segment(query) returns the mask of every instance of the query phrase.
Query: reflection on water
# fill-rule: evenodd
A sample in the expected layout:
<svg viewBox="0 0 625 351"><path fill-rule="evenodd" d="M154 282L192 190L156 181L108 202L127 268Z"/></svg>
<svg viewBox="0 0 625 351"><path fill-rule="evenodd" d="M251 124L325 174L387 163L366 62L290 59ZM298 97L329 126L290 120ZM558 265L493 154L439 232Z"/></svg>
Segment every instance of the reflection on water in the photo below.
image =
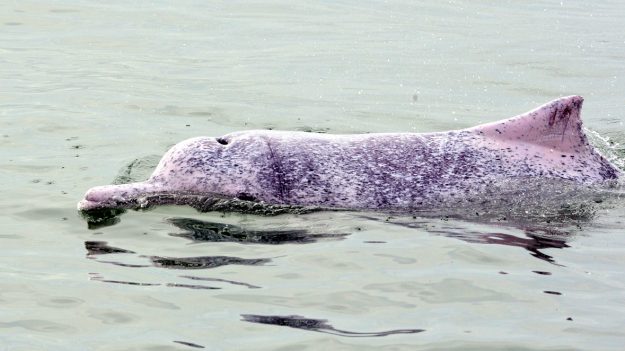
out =
<svg viewBox="0 0 625 351"><path fill-rule="evenodd" d="M164 286L172 287L187 288L192 289L196 289L203 290L201 289L210 290L218 290L222 288L217 287L205 286L201 285L189 284L171 283L168 283Z"/></svg>
<svg viewBox="0 0 625 351"><path fill-rule="evenodd" d="M87 222L88 229L93 230L105 227L114 225L120 222L119 214L120 215L126 212L122 209L97 209L99 210L81 211L80 214Z"/></svg>
<svg viewBox="0 0 625 351"><path fill-rule="evenodd" d="M254 323L274 325L305 330L331 334L346 337L381 337L396 334L412 334L426 331L423 329L402 329L377 332L356 332L337 329L327 323L327 320L323 319L312 319L297 315L279 316L268 316L248 314L242 314L243 321Z"/></svg>
<svg viewBox="0 0 625 351"><path fill-rule="evenodd" d="M267 258L249 259L227 256L218 256L186 257L182 258L138 255L133 251L108 245L106 241L85 241L85 248L87 251L87 258L95 260L100 263L111 264L122 267L133 268L143 268L152 267L171 269L202 269L215 268L228 265L263 265L272 261ZM169 287L174 287L196 289L206 289L210 290L221 289L220 287L216 287L196 284L174 283L142 283L138 282L104 279L100 274L92 273L89 279L103 282L120 284L144 286L157 286L161 285ZM132 254L131 258L147 258L151 261L152 265L148 265L131 263L114 260L110 260L95 259L99 255L114 255L117 254ZM196 281L205 281L223 283L227 283L231 285L244 286L251 289L258 289L262 287L242 282L217 278L202 277L186 275L182 275L179 277Z"/></svg>
<svg viewBox="0 0 625 351"><path fill-rule="evenodd" d="M263 265L272 261L271 259L265 258L249 259L227 256L213 256L191 257L177 258L171 257L149 256L151 262L157 267L171 269L205 269L214 268L227 265Z"/></svg>
<svg viewBox="0 0 625 351"><path fill-rule="evenodd" d="M522 248L536 258L556 265L555 258L542 252L546 249L570 247L567 243L575 231L575 227L528 224L508 221L492 224L482 231L483 226L471 222L401 216L393 217L352 213L340 215L361 219L355 227L366 237L369 221L383 224L386 229L398 226L405 228L404 233L416 232L456 239L472 244L502 245ZM330 240L342 240L350 234L331 233L335 228L329 227L328 233L317 233L307 227L253 230L237 225L187 218L170 218L168 222L184 232L167 235L197 242L229 242L240 248L258 249L247 244L266 245L266 248L277 249L274 245L287 244L312 244ZM226 299L235 297L234 301L253 301L260 304L276 304L295 309L304 305L295 304L296 298L277 295L259 295L255 289L266 292L271 290L270 284L260 286L229 279L191 275L179 275L161 280L139 276L135 278L112 279L96 273L90 276L90 280L139 288L154 287L158 290L170 288L180 289L179 294L185 290L208 297ZM161 268L175 270L199 270L238 265L261 266L272 262L271 258L251 258L219 255L207 256L173 257L150 255L121 247L117 243L113 247L105 241L84 241L88 258L101 262L129 268ZM414 299L426 304L453 302L461 304L479 301L514 303L518 300L514 295L497 288L489 289L468 280L447 278L433 283L420 280L372 284L366 287L384 296L395 293L399 296L404 292L411 299L401 302L408 308L414 308ZM374 331L355 331L336 328L325 319L308 318L300 315L271 315L241 314L242 321L316 332L351 338L362 337L381 337L399 334L420 334L426 329L417 328ZM373 257L392 257L396 263L416 265L417 259L399 260L390 252L368 252L393 245L393 236L380 240L355 240ZM560 287L541 287L536 292L546 298L566 300ZM333 301L327 308L348 308L348 303L337 303L335 298L327 296L328 300ZM200 349L202 345L181 341L175 343ZM371 308L376 304L362 298L362 308ZM545 270L532 270L536 275L547 276L552 274ZM223 294L238 288L246 290L238 294ZM136 259L149 260L149 264L136 264ZM186 246L182 240L171 240L176 243ZM314 222L314 216L306 219L306 223ZM350 298L350 304L359 299ZM450 290L456 294L443 293ZM288 268L280 264L279 268Z"/></svg>
<svg viewBox="0 0 625 351"><path fill-rule="evenodd" d="M223 279L215 278L200 277L194 276L183 275L179 277L190 279L193 280L205 281L222 282L228 283L234 285L238 285L247 287L251 289L258 289L262 287L246 283L235 281Z"/></svg>
<svg viewBox="0 0 625 351"><path fill-rule="evenodd" d="M106 241L85 241L84 245L87 252L87 258L95 260L97 255L122 254L135 254L135 252L133 251L121 248L109 246ZM124 262L113 260L106 260L98 259L97 262L111 264L118 266L124 267L135 268L141 268L150 267L149 265Z"/></svg>
<svg viewBox="0 0 625 351"><path fill-rule="evenodd" d="M169 235L184 238L197 242L234 242L252 244L267 244L271 245L288 244L303 244L312 243L322 240L340 240L350 234L338 233L312 233L306 229L294 229L286 230L282 229L250 230L236 225L204 221L190 218L172 218L167 220L175 226L186 231L183 233Z"/></svg>
<svg viewBox="0 0 625 351"><path fill-rule="evenodd" d="M202 285L192 284L170 283L151 283L141 282L127 281L106 279L97 273L90 273L90 280L102 282L107 283L128 285L135 286L161 286L192 289L201 290L218 290L222 288L216 287Z"/></svg>
<svg viewBox="0 0 625 351"><path fill-rule="evenodd" d="M134 253L136 252L120 248L114 247L109 246L106 241L85 241L85 247L88 252L88 255L100 255L104 254L125 253Z"/></svg>
<svg viewBox="0 0 625 351"><path fill-rule="evenodd" d="M544 253L539 250L556 248L560 249L569 247L566 242L572 235L563 229L558 229L546 226L542 227L534 226L524 228L525 238L510 234L495 232L483 232L460 227L456 227L449 225L433 226L431 222L420 221L403 217L388 217L385 219L378 218L371 216L362 217L372 220L380 221L405 227L425 230L429 233L457 239L472 243L485 244L491 244L520 247L525 249L530 252L532 256L553 264L557 264L551 256ZM514 223L507 223L511 225Z"/></svg>
<svg viewBox="0 0 625 351"><path fill-rule="evenodd" d="M144 283L128 281L111 280L103 279L98 279L92 276L91 280L99 281L109 283L140 286L159 286L163 284L157 283Z"/></svg>
<svg viewBox="0 0 625 351"><path fill-rule="evenodd" d="M174 343L176 343L187 346L191 347L196 348L204 349L205 347L201 345L194 343L183 341L181 341L175 340Z"/></svg>
<svg viewBox="0 0 625 351"><path fill-rule="evenodd" d="M134 268L142 268L151 267L148 265L134 264L121 262L117 261L103 260L97 260L99 261L97 262L110 264L123 267Z"/></svg>
<svg viewBox="0 0 625 351"><path fill-rule="evenodd" d="M211 256L189 257L173 257L147 256L155 268L156 267L170 269L207 269L230 265L263 265L272 261L270 258L261 258L247 259L238 257L226 256ZM136 264L110 260L98 260L98 262L111 264L124 267L135 268L140 268L151 267L148 265ZM87 258L92 258L90 253ZM146 256L138 256L142 257Z"/></svg>
<svg viewBox="0 0 625 351"><path fill-rule="evenodd" d="M530 252L532 256L548 262L556 264L552 256L546 254L540 251L542 249L559 248L564 248L569 247L566 243L564 239L556 238L548 238L527 233L527 238L518 237L514 235L502 233L486 233L475 231L464 231L460 232L452 230L441 229L439 230L429 230L429 232L473 243L490 244L502 245L520 247L525 249Z"/></svg>

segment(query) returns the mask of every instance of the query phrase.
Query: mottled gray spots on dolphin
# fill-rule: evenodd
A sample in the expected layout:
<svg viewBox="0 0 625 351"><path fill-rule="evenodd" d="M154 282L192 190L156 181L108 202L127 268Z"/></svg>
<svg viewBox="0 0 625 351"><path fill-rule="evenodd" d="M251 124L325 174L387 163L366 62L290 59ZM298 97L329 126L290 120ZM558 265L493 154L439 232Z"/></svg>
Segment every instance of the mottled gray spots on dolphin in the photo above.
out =
<svg viewBox="0 0 625 351"><path fill-rule="evenodd" d="M77 209L88 212L105 209L144 208L162 204L190 205L201 210L230 210L266 214L277 214L309 209L336 209L417 212L428 209L479 206L487 193L489 201L497 201L515 194L539 193L543 190L532 186L536 182L544 181L582 187L606 187L620 180L622 173L590 144L582 126L580 115L583 99L577 95L557 99L524 114L505 120L456 131L428 133L379 133L344 135L260 130L235 132L219 137L197 137L178 143L165 154L148 180L136 183L101 186L89 189Z"/></svg>

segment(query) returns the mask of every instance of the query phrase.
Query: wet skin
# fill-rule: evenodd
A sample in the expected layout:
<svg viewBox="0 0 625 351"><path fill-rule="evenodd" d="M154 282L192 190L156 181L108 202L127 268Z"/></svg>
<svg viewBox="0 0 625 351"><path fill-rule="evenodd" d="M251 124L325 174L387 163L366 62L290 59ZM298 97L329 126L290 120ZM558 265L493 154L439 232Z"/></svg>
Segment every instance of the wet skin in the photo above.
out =
<svg viewBox="0 0 625 351"><path fill-rule="evenodd" d="M550 179L584 185L599 185L619 179L621 172L594 149L583 131L580 113L583 99L577 95L555 100L527 113L505 120L462 130L432 133L395 133L336 135L264 130L235 132L221 137L200 137L186 140L172 147L163 157L151 177L145 182L95 187L89 190L77 207L80 211L114 208L135 208L168 203L183 204L210 199L236 199L280 206L317 206L325 208L410 210L435 207L455 199L471 197L505 184L531 183L532 179Z"/></svg>

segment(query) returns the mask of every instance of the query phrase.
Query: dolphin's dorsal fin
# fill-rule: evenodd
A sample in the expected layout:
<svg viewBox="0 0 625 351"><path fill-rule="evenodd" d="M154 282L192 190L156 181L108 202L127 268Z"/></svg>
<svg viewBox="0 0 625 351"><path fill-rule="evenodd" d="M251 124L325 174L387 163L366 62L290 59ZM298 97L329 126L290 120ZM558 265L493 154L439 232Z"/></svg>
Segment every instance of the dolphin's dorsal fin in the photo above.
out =
<svg viewBox="0 0 625 351"><path fill-rule="evenodd" d="M528 112L509 119L473 127L468 130L486 137L508 141L517 141L569 153L585 152L591 147L586 136L583 131L580 115L583 99L579 96L570 96L557 99Z"/></svg>

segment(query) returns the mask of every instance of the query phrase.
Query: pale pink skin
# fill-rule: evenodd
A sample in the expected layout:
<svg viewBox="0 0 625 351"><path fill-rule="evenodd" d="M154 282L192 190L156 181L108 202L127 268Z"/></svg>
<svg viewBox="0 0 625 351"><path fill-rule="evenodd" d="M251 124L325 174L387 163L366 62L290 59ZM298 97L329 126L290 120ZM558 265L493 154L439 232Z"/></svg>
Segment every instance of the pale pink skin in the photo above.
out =
<svg viewBox="0 0 625 351"><path fill-rule="evenodd" d="M338 135L273 131L245 131L232 133L219 138L201 137L186 140L176 145L165 154L149 180L139 183L93 187L78 205L79 210L143 206L141 198L162 194L197 195L248 198L270 204L277 204L362 209L411 209L427 207L446 197L462 196L470 189L478 192L503 179L528 180L543 178L569 181L583 185L594 185L618 179L622 174L590 145L583 131L580 113L583 99L577 95L557 99L516 117L463 130L433 133L393 133Z"/></svg>
<svg viewBox="0 0 625 351"><path fill-rule="evenodd" d="M520 159L529 154L541 154L545 159L553 162L551 166L565 171L572 174L576 172L560 162L562 153L569 154L579 153L583 156L595 152L591 145L586 143L585 136L582 129L581 112L581 106L583 102L583 98L579 96L570 96L561 98L523 114L501 121L481 125L467 129L480 133L484 136L483 145L492 148L504 148L520 143L524 145L524 151L512 156L511 160ZM571 115L566 119L558 120L554 115L557 110L567 111Z"/></svg>

